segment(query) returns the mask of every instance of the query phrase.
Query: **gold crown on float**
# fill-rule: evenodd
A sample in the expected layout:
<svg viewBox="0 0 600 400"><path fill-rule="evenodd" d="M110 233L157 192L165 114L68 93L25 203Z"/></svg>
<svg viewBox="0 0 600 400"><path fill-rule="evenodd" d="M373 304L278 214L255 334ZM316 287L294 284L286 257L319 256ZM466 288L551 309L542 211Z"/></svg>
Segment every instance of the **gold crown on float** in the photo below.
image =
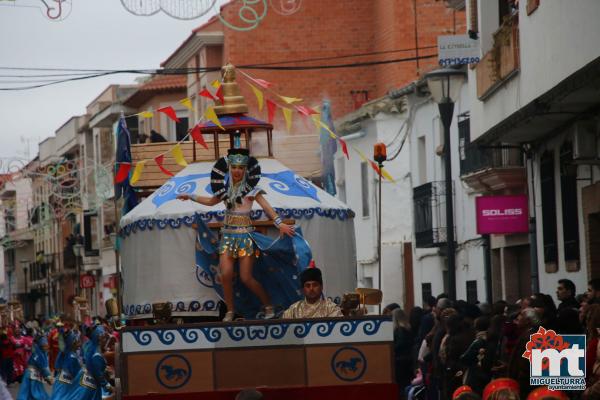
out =
<svg viewBox="0 0 600 400"><path fill-rule="evenodd" d="M241 94L240 89L236 81L236 76L235 67L230 63L229 63L221 68L221 72L222 80L221 84L223 99L223 104L215 106L214 110L217 115L237 114L242 113L248 113L248 107L243 96Z"/></svg>

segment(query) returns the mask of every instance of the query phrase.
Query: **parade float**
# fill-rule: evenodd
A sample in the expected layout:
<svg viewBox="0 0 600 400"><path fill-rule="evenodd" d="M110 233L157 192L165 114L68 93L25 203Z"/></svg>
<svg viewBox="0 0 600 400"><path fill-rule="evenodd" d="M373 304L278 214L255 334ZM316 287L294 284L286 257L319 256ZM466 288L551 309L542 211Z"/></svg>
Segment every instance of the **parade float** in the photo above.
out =
<svg viewBox="0 0 600 400"><path fill-rule="evenodd" d="M182 194L213 195L210 184L213 165L226 149L219 148L219 137L227 135L232 146L236 135L252 151L261 130L265 132L267 155L259 158L261 169L260 187L266 191L265 198L285 221L300 228L295 240L307 240L312 251L312 257L323 272L324 294L338 303L344 294L356 292L355 246L353 213L348 207L274 158L271 147L272 125L247 116L247 108L237 86L233 66L223 67L223 104L215 108L218 120L202 122L195 128L204 135L213 135L214 160L189 164L121 218L122 308L128 324L122 331L117 364L117 395L124 399L162 398L167 399L233 399L242 388L258 388L266 398L302 399L307 398L395 398L397 389L393 381L393 328L391 318L378 316L300 320L261 320L259 315L232 322L218 322L220 298L215 290L215 277L197 255L202 243L198 226L207 227L217 233L223 222L224 210L222 204L212 207L177 200L176 196ZM256 203L251 213L255 228L272 237L278 233ZM293 263L299 274L310 262L305 255L299 255ZM297 300L302 297L298 280ZM211 267L218 268L217 259Z"/></svg>

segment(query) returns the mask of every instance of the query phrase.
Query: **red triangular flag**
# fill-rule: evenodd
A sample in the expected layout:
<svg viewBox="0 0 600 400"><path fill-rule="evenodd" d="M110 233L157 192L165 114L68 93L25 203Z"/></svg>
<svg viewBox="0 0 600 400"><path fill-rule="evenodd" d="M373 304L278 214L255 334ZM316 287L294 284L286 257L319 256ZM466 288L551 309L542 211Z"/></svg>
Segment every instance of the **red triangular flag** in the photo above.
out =
<svg viewBox="0 0 600 400"><path fill-rule="evenodd" d="M349 155L346 142L342 139L338 139L342 148L342 151L345 155L348 160L349 160Z"/></svg>
<svg viewBox="0 0 600 400"><path fill-rule="evenodd" d="M163 166L164 159L164 155L160 155L154 158L155 162L156 162L160 170L164 173L170 176L174 176L174 174L165 168Z"/></svg>
<svg viewBox="0 0 600 400"><path fill-rule="evenodd" d="M224 99L222 85L220 85L215 94L216 97L220 99L221 104L224 104Z"/></svg>
<svg viewBox="0 0 600 400"><path fill-rule="evenodd" d="M193 139L199 144L208 150L208 146L205 141L201 132L200 127L201 126L197 125L191 130L190 134Z"/></svg>
<svg viewBox="0 0 600 400"><path fill-rule="evenodd" d="M161 112L165 114L171 119L177 123L181 122L180 121L177 116L176 113L176 111L171 106L167 106L156 110L159 112Z"/></svg>
<svg viewBox="0 0 600 400"><path fill-rule="evenodd" d="M218 100L205 88L206 89L204 89L197 94L199 95L208 98L214 101Z"/></svg>
<svg viewBox="0 0 600 400"><path fill-rule="evenodd" d="M268 121L271 125L272 124L276 110L277 106L276 103L272 102L271 100L267 99L266 102L268 110Z"/></svg>
<svg viewBox="0 0 600 400"><path fill-rule="evenodd" d="M120 183L122 182L128 177L131 166L131 164L129 163L120 163L116 174L115 177L115 183Z"/></svg>
<svg viewBox="0 0 600 400"><path fill-rule="evenodd" d="M381 175L381 173L380 169L377 164L377 163L373 162L375 161L369 160L369 162L374 170L376 171L378 175Z"/></svg>
<svg viewBox="0 0 600 400"><path fill-rule="evenodd" d="M249 78L253 81L258 85L265 89L267 89L272 86L272 83L269 82L262 79L256 78Z"/></svg>
<svg viewBox="0 0 600 400"><path fill-rule="evenodd" d="M299 106L295 106L295 107L299 113L305 116L316 115L314 114L319 114L318 112L308 107L301 105L297 105Z"/></svg>

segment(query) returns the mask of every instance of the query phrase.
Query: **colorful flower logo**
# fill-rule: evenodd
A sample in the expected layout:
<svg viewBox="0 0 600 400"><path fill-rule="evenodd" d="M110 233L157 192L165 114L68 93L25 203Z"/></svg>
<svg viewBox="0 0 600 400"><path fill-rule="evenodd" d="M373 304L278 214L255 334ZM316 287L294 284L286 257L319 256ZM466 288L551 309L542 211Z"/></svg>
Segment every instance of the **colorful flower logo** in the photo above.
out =
<svg viewBox="0 0 600 400"><path fill-rule="evenodd" d="M526 350L522 355L523 358L527 358L531 363L532 357L532 350L537 349L542 351L548 349L555 349L559 352L568 348L572 345L565 341L562 336L558 334L553 330L547 330L543 327L539 327L538 331L534 334L530 336L530 340L526 345ZM542 370L547 370L549 367L549 358L542 358ZM561 362L566 360L564 358Z"/></svg>

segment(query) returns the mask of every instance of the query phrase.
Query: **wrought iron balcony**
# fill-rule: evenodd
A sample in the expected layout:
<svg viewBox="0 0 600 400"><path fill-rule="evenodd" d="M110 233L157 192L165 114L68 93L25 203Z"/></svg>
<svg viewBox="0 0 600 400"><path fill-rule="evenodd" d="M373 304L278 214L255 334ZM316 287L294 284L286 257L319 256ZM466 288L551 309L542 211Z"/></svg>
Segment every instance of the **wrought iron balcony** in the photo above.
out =
<svg viewBox="0 0 600 400"><path fill-rule="evenodd" d="M464 182L473 189L478 192L495 192L507 190L517 192L522 192L526 186L526 172L524 162L524 157L521 148L516 146L480 147L471 144L460 149L460 165L461 177Z"/></svg>
<svg viewBox="0 0 600 400"><path fill-rule="evenodd" d="M429 248L445 246L447 238L445 219L446 200L445 186L445 182L441 181L435 181L424 184L413 189L414 222L415 230L415 240L417 248Z"/></svg>

